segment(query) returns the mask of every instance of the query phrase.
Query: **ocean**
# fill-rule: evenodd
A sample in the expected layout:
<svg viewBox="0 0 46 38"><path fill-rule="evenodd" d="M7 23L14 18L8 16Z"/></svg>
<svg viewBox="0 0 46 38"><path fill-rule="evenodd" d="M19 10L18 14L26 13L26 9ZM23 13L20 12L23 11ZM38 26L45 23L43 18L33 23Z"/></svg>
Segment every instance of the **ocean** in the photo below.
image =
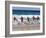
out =
<svg viewBox="0 0 46 38"><path fill-rule="evenodd" d="M12 14L15 15L40 15L40 10L12 10Z"/></svg>

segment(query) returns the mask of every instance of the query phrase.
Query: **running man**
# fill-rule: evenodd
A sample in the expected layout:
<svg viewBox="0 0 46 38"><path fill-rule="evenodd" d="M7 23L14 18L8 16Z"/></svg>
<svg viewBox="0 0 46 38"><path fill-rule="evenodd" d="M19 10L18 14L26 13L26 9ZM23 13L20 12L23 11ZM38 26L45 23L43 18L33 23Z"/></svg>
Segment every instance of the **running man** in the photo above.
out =
<svg viewBox="0 0 46 38"><path fill-rule="evenodd" d="M23 17L21 17L21 22L23 22Z"/></svg>

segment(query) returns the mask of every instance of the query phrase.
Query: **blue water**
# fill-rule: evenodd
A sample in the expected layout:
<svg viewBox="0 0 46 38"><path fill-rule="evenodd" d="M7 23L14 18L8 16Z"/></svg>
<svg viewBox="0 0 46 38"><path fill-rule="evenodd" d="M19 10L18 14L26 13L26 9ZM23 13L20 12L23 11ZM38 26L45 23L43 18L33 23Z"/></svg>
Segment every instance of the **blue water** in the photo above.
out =
<svg viewBox="0 0 46 38"><path fill-rule="evenodd" d="M12 10L12 14L15 15L40 15L40 10Z"/></svg>

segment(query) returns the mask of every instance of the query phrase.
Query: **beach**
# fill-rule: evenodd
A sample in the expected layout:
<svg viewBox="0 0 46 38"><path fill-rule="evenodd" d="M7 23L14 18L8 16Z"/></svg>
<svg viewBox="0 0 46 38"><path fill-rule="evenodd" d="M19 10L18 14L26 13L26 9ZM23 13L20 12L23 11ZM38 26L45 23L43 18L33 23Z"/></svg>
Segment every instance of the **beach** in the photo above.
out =
<svg viewBox="0 0 46 38"><path fill-rule="evenodd" d="M13 20L12 23L12 30L15 31L22 31L33 30L40 30L40 25L39 21L35 20L33 22L32 18L30 18L30 22L29 23L25 17L23 22L21 22L20 18L16 18L20 20L16 21Z"/></svg>

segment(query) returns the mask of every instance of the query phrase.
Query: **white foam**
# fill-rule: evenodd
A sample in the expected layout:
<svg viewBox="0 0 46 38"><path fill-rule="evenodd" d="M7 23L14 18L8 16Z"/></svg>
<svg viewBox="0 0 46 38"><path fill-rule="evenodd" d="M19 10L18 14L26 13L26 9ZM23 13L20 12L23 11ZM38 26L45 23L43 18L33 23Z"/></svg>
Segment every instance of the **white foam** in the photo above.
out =
<svg viewBox="0 0 46 38"><path fill-rule="evenodd" d="M27 18L28 17L32 18L34 16L35 17L39 16L37 17L40 17L40 15L13 15L14 18L14 16L18 18L23 17Z"/></svg>

